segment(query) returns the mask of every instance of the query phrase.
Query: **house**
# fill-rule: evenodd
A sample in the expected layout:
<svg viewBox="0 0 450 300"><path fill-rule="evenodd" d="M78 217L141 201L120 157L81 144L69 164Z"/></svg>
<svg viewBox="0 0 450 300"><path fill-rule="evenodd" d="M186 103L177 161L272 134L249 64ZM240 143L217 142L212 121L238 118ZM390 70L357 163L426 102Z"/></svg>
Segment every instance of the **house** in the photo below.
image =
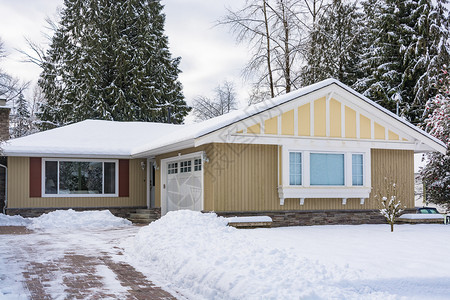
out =
<svg viewBox="0 0 450 300"><path fill-rule="evenodd" d="M443 143L338 81L329 79L307 87L225 115L196 124L187 125L129 122L117 122L89 120L10 141L3 148L8 160L8 195L6 211L10 214L32 215L59 208L95 209L106 208L119 215L137 208L148 208L164 215L170 211L181 209L212 211L225 216L270 215L276 225L356 223L375 223L384 221L378 212L379 204L377 197L389 183L395 183L402 203L409 209L414 209L414 153L437 151L445 153L446 148Z"/></svg>

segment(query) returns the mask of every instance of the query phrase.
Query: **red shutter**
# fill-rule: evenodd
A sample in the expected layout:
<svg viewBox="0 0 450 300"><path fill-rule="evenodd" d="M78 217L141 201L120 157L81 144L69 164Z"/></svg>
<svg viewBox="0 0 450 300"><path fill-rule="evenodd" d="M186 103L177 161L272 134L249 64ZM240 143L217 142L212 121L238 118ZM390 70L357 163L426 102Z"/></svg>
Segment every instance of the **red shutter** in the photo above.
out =
<svg viewBox="0 0 450 300"><path fill-rule="evenodd" d="M119 197L129 197L129 160L125 159L120 159L119 162Z"/></svg>
<svg viewBox="0 0 450 300"><path fill-rule="evenodd" d="M29 184L30 182L29 191L30 197L41 197L41 193L42 167L42 159L38 157L30 157L30 170L29 175L30 173Z"/></svg>

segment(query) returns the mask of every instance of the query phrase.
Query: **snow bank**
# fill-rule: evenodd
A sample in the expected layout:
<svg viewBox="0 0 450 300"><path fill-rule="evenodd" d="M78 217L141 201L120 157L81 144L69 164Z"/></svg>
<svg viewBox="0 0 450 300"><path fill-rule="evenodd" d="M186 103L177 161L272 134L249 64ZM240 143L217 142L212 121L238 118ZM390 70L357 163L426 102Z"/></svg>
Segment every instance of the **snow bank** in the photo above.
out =
<svg viewBox="0 0 450 300"><path fill-rule="evenodd" d="M24 218L20 216L11 216L3 214L0 214L0 226L26 226L30 224L32 222L28 219Z"/></svg>
<svg viewBox="0 0 450 300"><path fill-rule="evenodd" d="M399 217L399 218L404 219L442 219L442 220L446 217L440 214L404 214Z"/></svg>
<svg viewBox="0 0 450 300"><path fill-rule="evenodd" d="M229 217L225 219L229 222L227 223L241 223L260 222L272 222L272 219L268 216L250 216L248 217Z"/></svg>
<svg viewBox="0 0 450 300"><path fill-rule="evenodd" d="M77 212L71 209L68 210L59 210L42 215L36 218L30 218L31 223L26 226L31 229L70 229L85 228L89 229L121 227L131 225L131 221L114 216L109 210L97 211L87 211Z"/></svg>
<svg viewBox="0 0 450 300"><path fill-rule="evenodd" d="M132 246L127 250L137 265L142 265L169 282L186 297L195 299L347 299L364 297L369 298L383 298L381 294L368 290L356 291L342 283L359 278L359 271L330 264L324 265L314 260L299 256L294 249L283 249L252 236L245 230L240 230L227 226L227 220L213 213L205 214L189 211L170 212L159 220L141 229L135 238Z"/></svg>

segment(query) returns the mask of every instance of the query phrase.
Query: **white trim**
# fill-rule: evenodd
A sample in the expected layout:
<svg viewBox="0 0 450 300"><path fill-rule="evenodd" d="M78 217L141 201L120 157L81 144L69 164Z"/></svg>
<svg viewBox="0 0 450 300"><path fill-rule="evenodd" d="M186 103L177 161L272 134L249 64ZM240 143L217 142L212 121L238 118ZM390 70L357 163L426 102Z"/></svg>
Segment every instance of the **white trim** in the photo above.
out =
<svg viewBox="0 0 450 300"><path fill-rule="evenodd" d="M282 176L283 180L282 185L278 187L278 191L280 199L280 206L286 198L368 198L371 192L370 159L370 148L361 151L361 147L352 149L342 147L336 148L332 151L324 151L322 147L301 150L294 145L283 145L282 156ZM310 153L319 153L344 154L344 186L310 186ZM289 178L289 152L297 152L302 153L302 185L290 185ZM352 186L352 154L363 154L363 186Z"/></svg>
<svg viewBox="0 0 450 300"><path fill-rule="evenodd" d="M110 197L118 197L119 191L119 161L112 159L86 159L64 158L42 158L41 165L41 197L46 198L52 197L57 198L88 198L92 197L94 198L101 197L99 198ZM63 161L88 162L102 162L102 194L59 194L59 162ZM56 181L57 194L45 194L45 161L54 161L58 162L57 167L57 183ZM115 162L115 194L104 194L104 162Z"/></svg>
<svg viewBox="0 0 450 300"><path fill-rule="evenodd" d="M160 197L161 207L161 216L165 215L168 211L167 210L167 164L169 163L183 161L181 160L194 159L198 158L202 159L201 180L201 187L202 191L201 195L201 210L204 211L204 168L205 170L204 163L205 163L202 158L204 151L200 151L182 155L179 153L175 156L169 158L161 159L160 164L161 194L160 193L161 199ZM192 164L192 172L194 172L194 167Z"/></svg>
<svg viewBox="0 0 450 300"><path fill-rule="evenodd" d="M151 161L153 164L153 160L149 158L147 158L146 161L146 200L147 208L149 209L151 206L151 174L150 174L152 167Z"/></svg>

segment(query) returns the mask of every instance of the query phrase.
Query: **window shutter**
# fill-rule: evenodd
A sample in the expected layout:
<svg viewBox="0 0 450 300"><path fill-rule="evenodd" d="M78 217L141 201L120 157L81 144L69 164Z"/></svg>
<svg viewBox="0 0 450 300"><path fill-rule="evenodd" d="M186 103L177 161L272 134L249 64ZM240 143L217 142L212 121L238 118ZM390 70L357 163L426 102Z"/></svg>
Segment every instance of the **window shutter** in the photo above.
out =
<svg viewBox="0 0 450 300"><path fill-rule="evenodd" d="M42 167L42 159L39 157L30 157L30 168L29 177L30 175L29 182L29 196L32 197L41 197L41 193Z"/></svg>
<svg viewBox="0 0 450 300"><path fill-rule="evenodd" d="M125 159L120 159L119 162L119 197L129 197L129 160Z"/></svg>

